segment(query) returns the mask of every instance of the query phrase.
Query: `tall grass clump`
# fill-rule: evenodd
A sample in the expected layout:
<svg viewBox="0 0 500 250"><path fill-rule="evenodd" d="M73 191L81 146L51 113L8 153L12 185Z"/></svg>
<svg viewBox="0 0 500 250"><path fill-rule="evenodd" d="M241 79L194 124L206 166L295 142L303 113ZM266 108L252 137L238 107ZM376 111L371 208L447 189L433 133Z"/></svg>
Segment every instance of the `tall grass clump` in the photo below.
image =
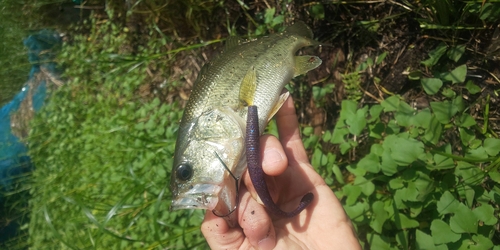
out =
<svg viewBox="0 0 500 250"><path fill-rule="evenodd" d="M30 243L34 249L82 249L87 248L110 249L146 249L160 247L169 247L194 249L205 244L198 228L203 216L199 211L169 212L170 193L168 189L169 174L173 156L175 132L182 113L178 105L161 103L158 98L142 98L139 92L140 86L148 83L146 70L149 65L149 55L158 52L159 45L154 42L149 43L147 47L140 47L136 56L131 56L128 33L124 32L122 27L111 22L103 22L98 25L95 21L90 24L90 34L75 36L72 42L63 46L59 62L65 69L66 84L53 94L40 114L35 118L30 136L30 154L36 167L33 176L30 205L31 219L29 227Z"/></svg>

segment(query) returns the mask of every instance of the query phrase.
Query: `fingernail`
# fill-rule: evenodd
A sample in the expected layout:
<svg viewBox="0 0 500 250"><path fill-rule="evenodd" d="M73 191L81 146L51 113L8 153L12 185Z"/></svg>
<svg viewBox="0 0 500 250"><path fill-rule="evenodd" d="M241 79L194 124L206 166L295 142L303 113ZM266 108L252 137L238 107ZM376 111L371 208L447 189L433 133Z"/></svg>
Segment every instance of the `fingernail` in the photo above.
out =
<svg viewBox="0 0 500 250"><path fill-rule="evenodd" d="M272 249L275 247L275 243L274 240L269 237L265 238L258 242L258 246L259 250L263 250Z"/></svg>
<svg viewBox="0 0 500 250"><path fill-rule="evenodd" d="M277 149L273 148L271 149L269 149L265 150L263 157L263 165L273 165L283 160L283 158L281 154L279 153Z"/></svg>

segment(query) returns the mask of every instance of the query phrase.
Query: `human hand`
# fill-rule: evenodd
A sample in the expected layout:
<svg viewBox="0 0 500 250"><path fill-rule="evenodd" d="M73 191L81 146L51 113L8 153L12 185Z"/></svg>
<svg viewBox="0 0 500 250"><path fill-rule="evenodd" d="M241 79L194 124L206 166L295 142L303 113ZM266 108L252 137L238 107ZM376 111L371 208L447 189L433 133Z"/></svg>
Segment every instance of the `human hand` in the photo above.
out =
<svg viewBox="0 0 500 250"><path fill-rule="evenodd" d="M310 192L314 194L314 199L308 207L297 216L290 218L275 218L270 216L260 201L247 173L242 176L243 184L240 189L240 202L237 211L239 227L231 228L224 219L215 215L211 211L207 210L201 229L208 243L212 249L329 249L361 249L351 223L337 198L321 177L316 173L309 161L301 139L297 118L293 104L292 98L289 98L276 115L280 140L270 135L265 135L260 138L262 166L268 178L266 178L271 195L283 211L291 211L297 206L304 194Z"/></svg>

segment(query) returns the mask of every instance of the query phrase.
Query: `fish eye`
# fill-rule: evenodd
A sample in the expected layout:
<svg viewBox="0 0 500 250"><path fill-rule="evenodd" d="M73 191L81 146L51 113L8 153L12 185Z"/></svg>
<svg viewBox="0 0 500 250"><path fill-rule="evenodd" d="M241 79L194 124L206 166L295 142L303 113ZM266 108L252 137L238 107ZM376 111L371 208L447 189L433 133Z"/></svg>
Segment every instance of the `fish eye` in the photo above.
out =
<svg viewBox="0 0 500 250"><path fill-rule="evenodd" d="M192 176L193 174L193 170L192 166L186 163L181 163L183 164L178 165L176 169L176 174L177 178L181 180L181 181L185 181L189 180Z"/></svg>

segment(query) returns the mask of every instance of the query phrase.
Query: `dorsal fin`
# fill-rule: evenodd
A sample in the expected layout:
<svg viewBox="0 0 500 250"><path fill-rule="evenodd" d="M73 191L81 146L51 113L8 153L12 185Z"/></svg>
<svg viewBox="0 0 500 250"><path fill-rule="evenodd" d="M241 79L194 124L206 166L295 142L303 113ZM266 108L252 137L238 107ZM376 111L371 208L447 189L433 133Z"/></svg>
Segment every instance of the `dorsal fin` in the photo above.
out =
<svg viewBox="0 0 500 250"><path fill-rule="evenodd" d="M225 50L229 50L230 49L239 46L241 42L240 38L236 36L230 36L226 39Z"/></svg>
<svg viewBox="0 0 500 250"><path fill-rule="evenodd" d="M286 28L285 31L286 33L290 33L295 34L311 39L313 38L313 33L311 29L302 21L298 21L293 24L293 25Z"/></svg>

